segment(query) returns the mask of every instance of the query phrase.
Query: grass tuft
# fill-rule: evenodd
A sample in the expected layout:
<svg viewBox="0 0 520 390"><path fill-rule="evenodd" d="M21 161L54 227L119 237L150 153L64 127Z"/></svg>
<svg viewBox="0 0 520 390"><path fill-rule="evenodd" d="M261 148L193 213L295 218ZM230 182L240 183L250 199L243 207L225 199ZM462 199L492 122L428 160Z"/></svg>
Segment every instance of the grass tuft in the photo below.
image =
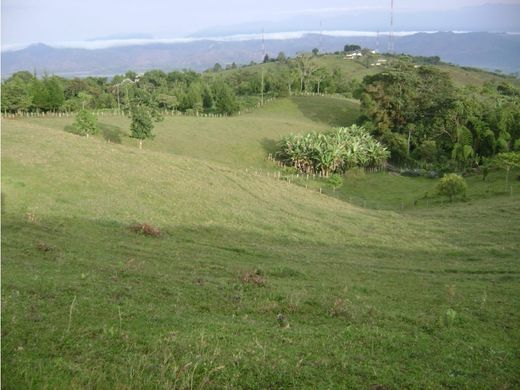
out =
<svg viewBox="0 0 520 390"><path fill-rule="evenodd" d="M145 236L154 237L160 237L161 233L159 229L151 225L146 223L141 223L143 224L134 224L130 226L130 230L137 234L140 234Z"/></svg>
<svg viewBox="0 0 520 390"><path fill-rule="evenodd" d="M265 286L267 281L265 276L264 276L262 271L258 269L256 269L252 271L246 271L242 272L240 279L243 284L251 284L259 287L263 287Z"/></svg>

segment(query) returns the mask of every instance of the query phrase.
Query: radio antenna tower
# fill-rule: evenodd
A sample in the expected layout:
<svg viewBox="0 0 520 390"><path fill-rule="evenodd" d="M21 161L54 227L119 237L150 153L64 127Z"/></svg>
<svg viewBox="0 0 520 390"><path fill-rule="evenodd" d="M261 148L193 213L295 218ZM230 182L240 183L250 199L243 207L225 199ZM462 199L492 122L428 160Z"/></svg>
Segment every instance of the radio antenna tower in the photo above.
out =
<svg viewBox="0 0 520 390"><path fill-rule="evenodd" d="M261 65L261 105L265 104L264 103L264 67L265 66ZM264 35L264 29L262 29L262 64L265 62L266 56L265 42Z"/></svg>
<svg viewBox="0 0 520 390"><path fill-rule="evenodd" d="M319 53L323 52L322 51L322 43L323 35L322 22L320 19L320 28L319 45L318 44Z"/></svg>
<svg viewBox="0 0 520 390"><path fill-rule="evenodd" d="M262 38L262 63L265 59L266 51L265 47L264 30L263 28L262 30L262 36L261 34Z"/></svg>
<svg viewBox="0 0 520 390"><path fill-rule="evenodd" d="M394 52L394 19L394 0L391 0L391 7L390 24L390 28L388 46L388 52L391 54L395 53Z"/></svg>

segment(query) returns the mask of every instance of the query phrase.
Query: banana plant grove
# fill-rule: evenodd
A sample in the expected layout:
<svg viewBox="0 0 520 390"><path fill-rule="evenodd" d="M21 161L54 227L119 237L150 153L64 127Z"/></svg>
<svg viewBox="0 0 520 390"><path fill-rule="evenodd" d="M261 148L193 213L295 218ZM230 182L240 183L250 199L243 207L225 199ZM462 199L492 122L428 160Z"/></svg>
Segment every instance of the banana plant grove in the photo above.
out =
<svg viewBox="0 0 520 390"><path fill-rule="evenodd" d="M351 127L334 128L323 133L312 132L300 135L288 135L279 142L276 158L288 166L293 167L302 173L313 174L319 173L324 176L328 176L333 173L342 173L352 167L359 167L374 168L383 166L389 157L391 153L370 135L367 130L353 124Z"/></svg>

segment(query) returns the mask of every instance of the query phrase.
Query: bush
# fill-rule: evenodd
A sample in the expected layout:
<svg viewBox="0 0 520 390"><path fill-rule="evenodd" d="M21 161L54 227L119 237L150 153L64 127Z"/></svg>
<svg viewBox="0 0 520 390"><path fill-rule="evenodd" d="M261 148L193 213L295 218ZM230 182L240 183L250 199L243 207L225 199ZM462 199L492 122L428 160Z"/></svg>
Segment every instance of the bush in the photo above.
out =
<svg viewBox="0 0 520 390"><path fill-rule="evenodd" d="M449 174L441 178L437 188L438 193L449 197L450 202L452 202L454 196L459 195L464 195L467 189L467 185L463 177L459 175L455 174Z"/></svg>
<svg viewBox="0 0 520 390"><path fill-rule="evenodd" d="M82 108L76 115L74 126L74 133L80 135L85 135L88 139L89 135L93 135L97 133L99 129L97 125L97 120L94 114Z"/></svg>
<svg viewBox="0 0 520 390"><path fill-rule="evenodd" d="M330 178L329 177L328 182L332 187L336 188L339 187L343 184L343 180L341 176L338 174L332 174Z"/></svg>

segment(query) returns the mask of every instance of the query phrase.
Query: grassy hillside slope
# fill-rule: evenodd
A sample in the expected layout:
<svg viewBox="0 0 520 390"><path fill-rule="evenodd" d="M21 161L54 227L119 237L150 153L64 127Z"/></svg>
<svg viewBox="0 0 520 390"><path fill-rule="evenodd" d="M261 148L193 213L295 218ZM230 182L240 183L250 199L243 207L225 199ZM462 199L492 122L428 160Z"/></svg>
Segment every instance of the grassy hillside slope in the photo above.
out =
<svg viewBox="0 0 520 390"><path fill-rule="evenodd" d="M518 348L520 312L520 266L518 262L520 227L520 204L518 195L405 213L361 209L341 201L274 178L244 173L244 166L261 163L262 141L287 132L328 127L327 123L313 122L297 108L303 105L288 100L248 115L228 119L169 118L157 128L157 137L141 151L121 134L121 144L105 142L104 138L84 139L63 131L70 121L65 119L2 121L2 384L7 388L368 388L378 385L388 388L418 387L514 388L520 385ZM131 232L131 224L147 222L161 230L161 237L149 237ZM127 124L115 118L102 122L123 131Z"/></svg>
<svg viewBox="0 0 520 390"><path fill-rule="evenodd" d="M144 141L144 149L197 158L243 168L265 166L264 161L267 154L281 137L291 132L305 132L313 130L319 131L335 126L347 126L355 122L359 114L359 103L354 100L319 97L294 97L282 99L267 104L262 108L246 115L219 118L197 117L165 117L164 121L157 123L154 132L156 136L154 141ZM136 146L137 140L129 138L129 121L126 117L114 116L100 116L98 120L101 130L98 138L117 144ZM74 118L32 118L27 121L37 126L46 126L71 132Z"/></svg>
<svg viewBox="0 0 520 390"><path fill-rule="evenodd" d="M355 60L345 59L343 55L326 54L314 57L314 61L317 66L326 68L330 71L337 69L341 70L342 79L349 81L353 79L362 80L365 76L374 74L379 72L385 68L385 66L370 66L375 63L380 59L386 59L387 66L403 60L408 63L421 65L422 63L411 56L406 56L400 59L398 56L389 56L385 54L371 54ZM477 68L463 67L446 63L441 63L433 66L443 71L448 73L457 86L481 86L487 82L499 82L506 81L519 86L520 81L517 77L495 73L483 70ZM250 66L244 69L259 72L264 69L268 72L276 69L280 65L275 63L267 63ZM224 77L229 77L238 71L233 69L224 71Z"/></svg>

